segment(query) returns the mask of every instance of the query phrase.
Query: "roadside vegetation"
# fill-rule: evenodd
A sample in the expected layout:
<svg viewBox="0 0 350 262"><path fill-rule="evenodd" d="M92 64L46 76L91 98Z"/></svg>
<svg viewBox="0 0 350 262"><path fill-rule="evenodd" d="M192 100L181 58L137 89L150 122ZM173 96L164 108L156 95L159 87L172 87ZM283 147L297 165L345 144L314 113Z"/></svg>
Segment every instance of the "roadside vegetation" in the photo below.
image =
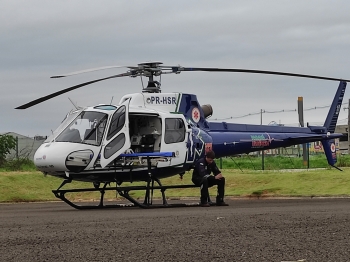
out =
<svg viewBox="0 0 350 262"><path fill-rule="evenodd" d="M18 159L8 160L4 162L0 165L0 172L23 171L21 172L26 171L33 172L37 171L36 167L32 161L28 159L24 158L22 159ZM1 172L0 174L1 176Z"/></svg>
<svg viewBox="0 0 350 262"><path fill-rule="evenodd" d="M333 169L302 170L292 171L263 171L228 169L223 169L222 171L226 178L226 195L236 197L287 197L344 196L350 196L350 168L345 168L343 172ZM45 201L58 200L53 194L51 190L57 189L63 180L49 176L45 176L40 172L34 171L18 171L14 172L0 172L0 202L14 202ZM168 198L190 197L199 197L199 188L193 188L189 189L170 189L165 192ZM172 185L191 184L191 172L187 172L181 180L179 176L170 177L162 180L163 185ZM71 195L67 194L67 197L76 201L85 200L99 200L99 194L89 192ZM75 182L69 183L63 188L92 188L92 183ZM136 190L129 193L134 197L142 199L144 194ZM106 199L116 199L116 193L109 190L106 194ZM210 189L212 197L216 195L216 186ZM143 182L131 183L134 185L145 185ZM159 191L155 191L155 197L161 196ZM125 182L123 186L132 185ZM115 182L110 185L115 187ZM119 195L117 199L122 199Z"/></svg>
<svg viewBox="0 0 350 262"><path fill-rule="evenodd" d="M286 169L325 168L329 168L328 163L324 154L310 155L309 157L309 161L308 165L304 165L302 157L289 156L283 155L264 155L264 163L261 156L256 156L244 155L237 157L228 157L222 159L222 168L229 169L243 169L262 170L262 166L264 166L264 170L277 170ZM337 155L337 167L350 167L350 155ZM218 167L221 163L220 159L216 160Z"/></svg>
<svg viewBox="0 0 350 262"><path fill-rule="evenodd" d="M234 197L283 197L350 196L350 157L346 155L338 157L338 166L342 168L343 172L329 167L324 155L310 156L309 170L304 167L302 157L265 156L264 171L261 170L262 164L262 159L258 157L246 156L222 159L222 171L226 178L226 195ZM57 201L51 190L58 188L63 180L49 176L45 176L35 168L33 162L27 159L20 159L3 162L0 167L0 202ZM165 192L168 198L188 197L199 197L199 188L189 189L170 189ZM179 175L162 180L163 185L191 184L191 172L187 172L181 181ZM67 194L67 197L76 201L85 200L99 200L99 194L90 192L71 195ZM87 188L92 187L92 183L74 182L65 186L65 188ZM119 196L116 196L116 192L108 191L105 199L123 199ZM131 196L142 199L144 193L137 191L130 191ZM212 197L216 195L216 186L210 189ZM155 191L155 197L161 197L160 192ZM132 184L124 182L123 187ZM131 185L145 185L139 182ZM221 162L219 158L217 161L218 167ZM110 186L116 186L113 182Z"/></svg>
<svg viewBox="0 0 350 262"><path fill-rule="evenodd" d="M330 168L327 162L326 158L324 154L319 154L317 155L309 155L309 165L304 165L302 157L298 157L284 156L280 155L274 156L265 155L264 160L264 165L261 156L257 157L257 156L244 155L237 157L229 157L220 159L216 159L216 162L219 167L223 169L254 170L262 170L263 165L265 170L273 170L296 169ZM3 161L0 165L0 172L19 171L35 171L37 170L33 162L26 158L22 158L18 159L14 159ZM350 155L339 155L336 165L341 168L344 167L350 167Z"/></svg>

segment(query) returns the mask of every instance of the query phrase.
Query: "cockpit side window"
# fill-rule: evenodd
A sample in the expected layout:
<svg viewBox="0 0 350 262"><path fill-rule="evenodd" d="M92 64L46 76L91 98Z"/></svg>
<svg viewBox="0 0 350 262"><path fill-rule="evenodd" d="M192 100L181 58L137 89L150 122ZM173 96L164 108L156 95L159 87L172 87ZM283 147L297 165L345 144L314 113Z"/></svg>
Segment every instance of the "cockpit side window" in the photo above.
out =
<svg viewBox="0 0 350 262"><path fill-rule="evenodd" d="M125 123L125 114L126 110L125 106L120 106L113 115L111 121L107 136L107 140L109 140L116 134L121 130Z"/></svg>
<svg viewBox="0 0 350 262"><path fill-rule="evenodd" d="M166 144L181 142L185 140L185 134L186 132L184 123L182 119L176 119L178 118L171 119L173 118L168 118L166 119L165 120L165 137L164 139Z"/></svg>

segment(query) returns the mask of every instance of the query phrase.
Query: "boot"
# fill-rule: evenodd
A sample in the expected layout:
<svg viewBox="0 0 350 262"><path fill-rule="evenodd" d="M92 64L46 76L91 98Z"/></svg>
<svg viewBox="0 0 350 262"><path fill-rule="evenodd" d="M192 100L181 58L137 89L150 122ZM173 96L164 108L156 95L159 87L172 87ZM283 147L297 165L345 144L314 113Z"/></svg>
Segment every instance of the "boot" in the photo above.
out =
<svg viewBox="0 0 350 262"><path fill-rule="evenodd" d="M224 202L223 198L219 197L217 197L216 200L216 205L219 206L230 206L228 204Z"/></svg>
<svg viewBox="0 0 350 262"><path fill-rule="evenodd" d="M210 199L209 197L205 197L201 196L200 201L200 206L203 207L210 207Z"/></svg>

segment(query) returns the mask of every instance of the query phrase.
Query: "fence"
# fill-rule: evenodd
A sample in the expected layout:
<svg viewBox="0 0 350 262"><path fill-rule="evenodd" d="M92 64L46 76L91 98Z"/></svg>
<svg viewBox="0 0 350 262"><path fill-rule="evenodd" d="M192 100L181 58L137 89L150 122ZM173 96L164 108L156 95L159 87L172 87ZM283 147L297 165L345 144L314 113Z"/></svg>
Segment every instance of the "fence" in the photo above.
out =
<svg viewBox="0 0 350 262"><path fill-rule="evenodd" d="M15 149L10 151L11 152L7 155L7 159L12 160L10 159L27 158L31 160L35 159L34 158L34 155L36 151L44 141L47 138L39 136L33 137L15 136L16 142L16 147Z"/></svg>

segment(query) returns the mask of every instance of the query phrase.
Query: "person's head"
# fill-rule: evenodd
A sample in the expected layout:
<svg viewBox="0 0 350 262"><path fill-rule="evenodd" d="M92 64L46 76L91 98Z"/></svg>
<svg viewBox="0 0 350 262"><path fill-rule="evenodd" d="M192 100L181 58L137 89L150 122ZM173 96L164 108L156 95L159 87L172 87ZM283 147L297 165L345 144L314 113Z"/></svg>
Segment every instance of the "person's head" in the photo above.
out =
<svg viewBox="0 0 350 262"><path fill-rule="evenodd" d="M215 155L214 151L210 150L212 151L208 151L206 154L206 162L210 164L214 161L215 157Z"/></svg>

